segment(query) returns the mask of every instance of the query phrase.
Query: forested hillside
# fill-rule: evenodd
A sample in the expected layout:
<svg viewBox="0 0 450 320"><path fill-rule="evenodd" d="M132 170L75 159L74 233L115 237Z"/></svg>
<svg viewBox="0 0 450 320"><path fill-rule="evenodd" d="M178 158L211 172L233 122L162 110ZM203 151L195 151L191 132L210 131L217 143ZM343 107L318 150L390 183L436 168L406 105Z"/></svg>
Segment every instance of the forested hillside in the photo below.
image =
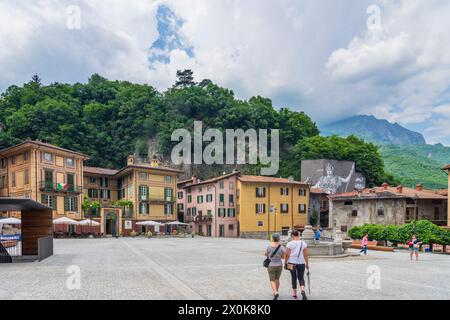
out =
<svg viewBox="0 0 450 320"><path fill-rule="evenodd" d="M323 157L357 161L357 168L365 173L369 184L378 184L393 177L386 176L381 158L375 146L356 138L320 137L316 124L303 112L295 112L285 108L276 111L270 99L258 96L245 100L236 99L232 90L220 87L208 80L195 83L190 69L177 73L178 81L168 91L160 92L148 85L135 84L123 81L110 81L98 75L93 75L87 83L66 84L56 83L45 86L37 76L23 86L12 85L2 95L0 102L0 120L2 124L0 135L0 148L8 147L27 139L38 139L63 147L85 153L91 157L87 165L115 168L123 166L127 155L136 153L142 156L155 155L168 161L173 144L170 140L173 129L184 128L193 131L193 120L202 120L205 128L232 129L266 128L271 129L281 129L281 159L279 176L300 178L300 160ZM204 167L191 168L195 173L204 178L224 170L222 166ZM239 168L245 172L257 173L257 166L247 166Z"/></svg>

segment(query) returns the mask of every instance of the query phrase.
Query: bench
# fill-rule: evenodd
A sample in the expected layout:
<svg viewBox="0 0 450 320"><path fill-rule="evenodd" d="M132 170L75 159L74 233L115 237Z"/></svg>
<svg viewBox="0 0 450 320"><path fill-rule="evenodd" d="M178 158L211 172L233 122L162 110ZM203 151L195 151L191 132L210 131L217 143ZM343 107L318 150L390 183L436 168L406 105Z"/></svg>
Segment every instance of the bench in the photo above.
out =
<svg viewBox="0 0 450 320"><path fill-rule="evenodd" d="M378 242L376 241L369 241L367 246L368 250L380 251L389 252L393 252L394 250L394 248L382 246L378 245ZM360 240L354 240L352 243L351 248L356 249L362 249L362 241Z"/></svg>

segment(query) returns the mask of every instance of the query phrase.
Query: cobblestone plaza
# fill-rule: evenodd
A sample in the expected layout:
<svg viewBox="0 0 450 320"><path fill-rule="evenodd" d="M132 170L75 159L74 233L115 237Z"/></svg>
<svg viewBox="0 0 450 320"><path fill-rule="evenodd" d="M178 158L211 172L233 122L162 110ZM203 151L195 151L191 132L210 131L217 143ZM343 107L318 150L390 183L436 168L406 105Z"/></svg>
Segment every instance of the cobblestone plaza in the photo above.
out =
<svg viewBox="0 0 450 320"><path fill-rule="evenodd" d="M252 300L271 299L271 292L266 271L262 266L264 248L269 244L263 240L222 239L199 238L178 238L156 239L137 238L70 240L55 240L55 255L41 262L0 265L0 299L198 299L239 299ZM369 256L335 259L322 259L316 258L311 260L311 299L450 299L450 256L431 254L422 255L420 262L410 261L407 252L384 253L380 252L369 252ZM283 272L280 299L290 300L290 274ZM75 269L80 271L80 286L75 288L71 285ZM370 280L374 270L379 273L379 282Z"/></svg>

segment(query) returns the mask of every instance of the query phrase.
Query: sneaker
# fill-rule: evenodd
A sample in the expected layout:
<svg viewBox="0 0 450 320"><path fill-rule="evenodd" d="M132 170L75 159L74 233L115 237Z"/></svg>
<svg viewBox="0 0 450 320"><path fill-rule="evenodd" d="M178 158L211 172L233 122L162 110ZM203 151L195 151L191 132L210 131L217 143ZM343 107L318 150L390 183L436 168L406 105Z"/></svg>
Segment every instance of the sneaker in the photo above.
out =
<svg viewBox="0 0 450 320"><path fill-rule="evenodd" d="M279 296L279 295L277 292L274 296L273 300L278 300Z"/></svg>
<svg viewBox="0 0 450 320"><path fill-rule="evenodd" d="M292 295L293 299L297 299L298 298L297 295L293 295L293 297Z"/></svg>
<svg viewBox="0 0 450 320"><path fill-rule="evenodd" d="M305 292L304 291L300 294L302 295L302 300L305 300L303 301L308 300Z"/></svg>

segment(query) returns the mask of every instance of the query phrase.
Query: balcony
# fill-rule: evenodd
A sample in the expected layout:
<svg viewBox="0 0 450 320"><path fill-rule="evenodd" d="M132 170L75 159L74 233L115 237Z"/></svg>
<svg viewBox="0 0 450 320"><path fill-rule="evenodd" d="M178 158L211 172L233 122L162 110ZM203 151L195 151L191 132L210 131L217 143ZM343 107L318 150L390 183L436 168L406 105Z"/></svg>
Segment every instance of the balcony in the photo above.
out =
<svg viewBox="0 0 450 320"><path fill-rule="evenodd" d="M79 194L83 193L82 186L77 186L69 184L57 183L51 182L41 181L39 185L39 187L40 191L47 192L55 192L68 193Z"/></svg>
<svg viewBox="0 0 450 320"><path fill-rule="evenodd" d="M152 195L148 196L144 195L139 195L139 200L140 202L159 203L174 203L176 202L176 198L173 196L164 196Z"/></svg>

